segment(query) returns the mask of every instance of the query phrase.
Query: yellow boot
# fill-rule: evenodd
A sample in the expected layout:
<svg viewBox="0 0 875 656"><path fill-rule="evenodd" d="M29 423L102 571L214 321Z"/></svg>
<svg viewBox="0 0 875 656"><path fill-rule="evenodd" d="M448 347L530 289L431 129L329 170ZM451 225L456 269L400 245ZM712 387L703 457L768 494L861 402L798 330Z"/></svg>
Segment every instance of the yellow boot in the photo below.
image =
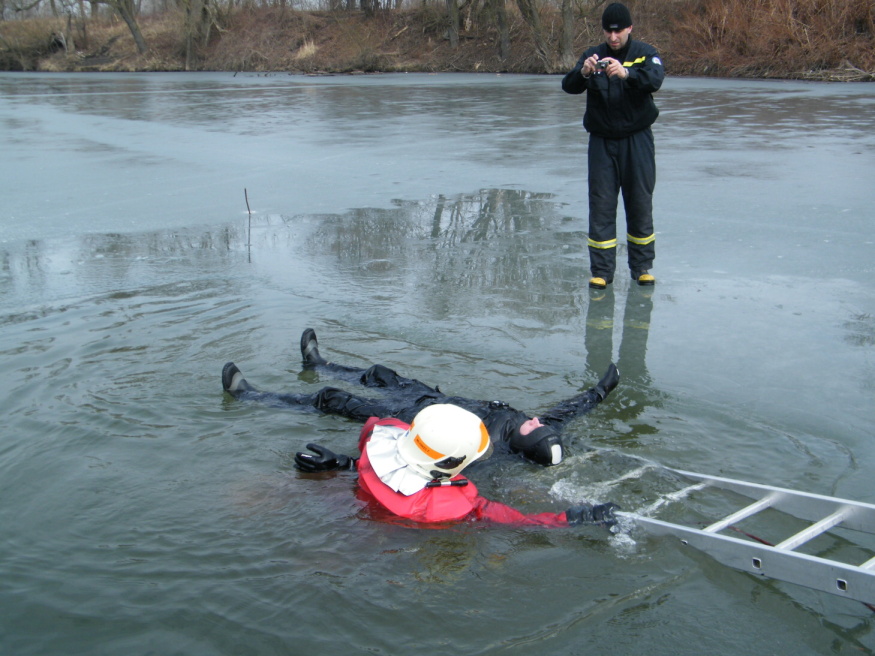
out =
<svg viewBox="0 0 875 656"><path fill-rule="evenodd" d="M653 286L655 283L655 277L647 271L642 271L638 272L633 272L632 275L633 279L637 281L640 286Z"/></svg>

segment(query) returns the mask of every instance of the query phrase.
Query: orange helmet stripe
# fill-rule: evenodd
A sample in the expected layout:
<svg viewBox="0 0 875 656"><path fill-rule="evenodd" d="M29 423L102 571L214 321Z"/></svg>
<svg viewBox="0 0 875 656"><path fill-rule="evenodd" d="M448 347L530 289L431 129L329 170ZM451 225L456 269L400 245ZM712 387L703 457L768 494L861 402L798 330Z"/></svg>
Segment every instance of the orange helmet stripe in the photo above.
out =
<svg viewBox="0 0 875 656"><path fill-rule="evenodd" d="M436 461L444 459L445 455L435 450L425 443L423 439L417 434L413 441L418 448L430 458Z"/></svg>
<svg viewBox="0 0 875 656"><path fill-rule="evenodd" d="M481 453L485 451L489 444L490 439L489 436L488 431L484 424L481 421L480 425L481 437L481 441L480 446L478 449L478 453Z"/></svg>

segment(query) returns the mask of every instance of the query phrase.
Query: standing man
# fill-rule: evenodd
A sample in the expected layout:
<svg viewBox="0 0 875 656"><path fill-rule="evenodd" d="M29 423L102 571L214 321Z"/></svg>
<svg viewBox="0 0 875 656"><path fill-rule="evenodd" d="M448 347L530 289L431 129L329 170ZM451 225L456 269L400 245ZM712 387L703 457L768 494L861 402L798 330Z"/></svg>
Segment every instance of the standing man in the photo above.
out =
<svg viewBox="0 0 875 656"><path fill-rule="evenodd" d="M655 184L655 150L651 127L659 113L652 96L663 85L664 69L656 50L650 45L631 39L632 16L625 5L614 2L606 8L601 19L606 41L585 51L574 68L563 78L562 89L569 94L588 92L583 124L590 134L588 152L589 222L588 245L591 271L590 288L603 289L613 282L616 265L616 216L618 193L622 190L627 226L628 261L632 277L640 285L654 285L656 279L650 272L655 255L655 238L652 216L652 196Z"/></svg>

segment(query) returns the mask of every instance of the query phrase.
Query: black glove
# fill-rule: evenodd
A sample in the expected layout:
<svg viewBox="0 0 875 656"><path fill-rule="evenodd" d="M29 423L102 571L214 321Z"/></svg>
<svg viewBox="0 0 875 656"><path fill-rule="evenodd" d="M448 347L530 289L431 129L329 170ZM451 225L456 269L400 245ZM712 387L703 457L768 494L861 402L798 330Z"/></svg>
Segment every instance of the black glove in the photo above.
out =
<svg viewBox="0 0 875 656"><path fill-rule="evenodd" d="M587 504L573 507L566 512L566 515L569 525L590 524L597 524L609 527L613 526L618 523L613 511L622 509L616 504L609 502L597 505Z"/></svg>
<svg viewBox="0 0 875 656"><path fill-rule="evenodd" d="M355 459L345 455L336 454L327 448L317 444L309 443L305 447L317 454L316 456L302 452L295 453L295 461L296 465L300 470L311 473L338 470L355 470Z"/></svg>

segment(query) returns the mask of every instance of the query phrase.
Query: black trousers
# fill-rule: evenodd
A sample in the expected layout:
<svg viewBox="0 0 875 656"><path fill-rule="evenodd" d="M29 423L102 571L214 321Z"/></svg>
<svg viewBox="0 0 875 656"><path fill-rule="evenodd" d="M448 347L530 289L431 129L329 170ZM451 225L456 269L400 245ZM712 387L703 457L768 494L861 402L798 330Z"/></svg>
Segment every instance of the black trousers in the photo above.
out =
<svg viewBox="0 0 875 656"><path fill-rule="evenodd" d="M377 399L362 397L337 388L326 387L311 396L310 402L315 408L327 414L337 414L361 421L365 421L370 417L377 416L382 418L395 417L409 424L420 410L432 404L446 402L448 398L439 391L417 380L403 377L393 370L378 364L364 370L329 363L316 366L321 370L326 370L341 378L352 377L360 384L366 387L378 388L392 392Z"/></svg>
<svg viewBox="0 0 875 656"><path fill-rule="evenodd" d="M419 381L405 378L383 365L374 365L366 370L328 363L313 368L328 372L341 379L347 379L367 387L381 388L392 392L377 399L360 396L335 387L325 387L312 394L278 393L260 391L253 388L237 392L235 396L276 406L309 406L326 414L338 415L363 422L374 416L384 418L395 417L409 423L421 409L435 403L444 402L448 397Z"/></svg>
<svg viewBox="0 0 875 656"><path fill-rule="evenodd" d="M650 270L655 256L655 237L652 214L652 198L655 185L655 148L651 128L620 139L610 139L590 134L588 152L589 232L588 245L592 275L604 278L609 282L613 280L616 267L617 234L616 221L618 195L622 190L627 228L628 264L632 272Z"/></svg>

